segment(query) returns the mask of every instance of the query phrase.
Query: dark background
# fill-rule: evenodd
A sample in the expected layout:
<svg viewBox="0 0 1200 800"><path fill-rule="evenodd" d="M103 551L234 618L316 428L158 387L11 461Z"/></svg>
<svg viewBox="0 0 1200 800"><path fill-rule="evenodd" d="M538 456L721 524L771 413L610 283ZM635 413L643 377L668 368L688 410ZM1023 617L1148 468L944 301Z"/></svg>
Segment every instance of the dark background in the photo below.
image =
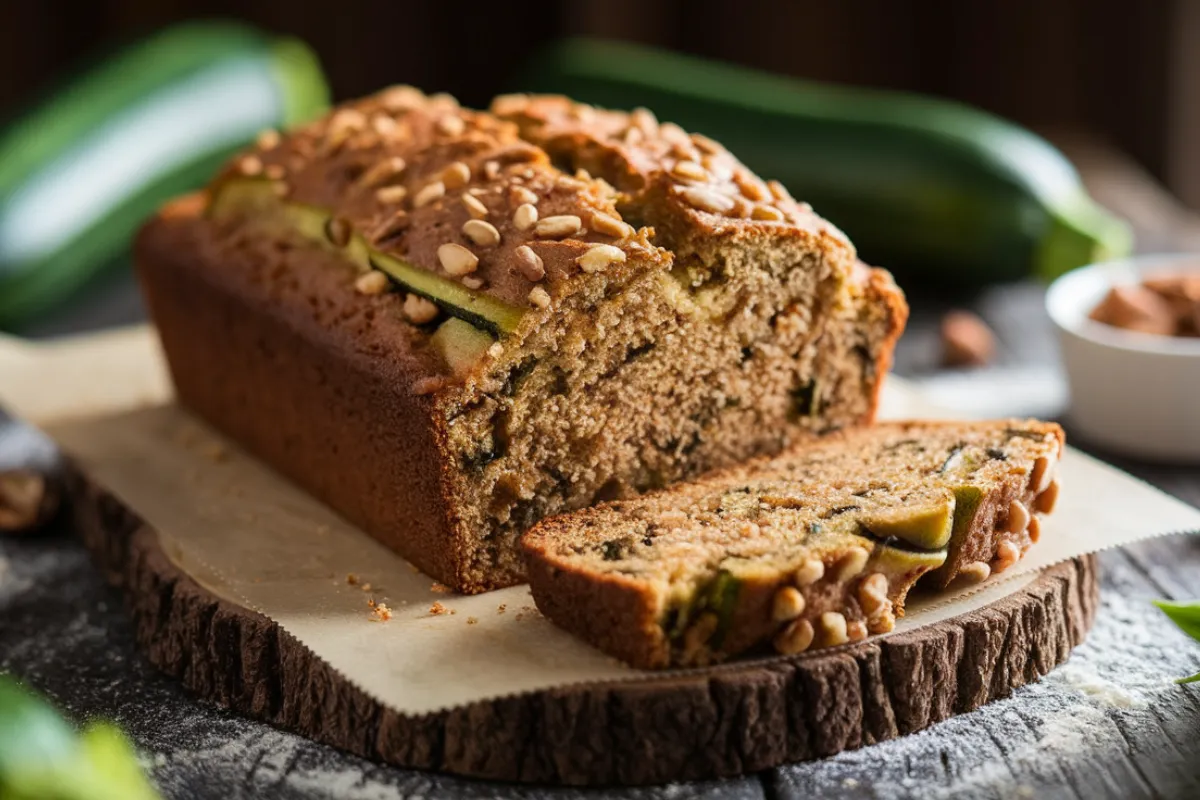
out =
<svg viewBox="0 0 1200 800"><path fill-rule="evenodd" d="M199 16L234 16L266 29L296 35L314 46L330 77L336 98L350 98L396 82L409 82L429 91L450 91L468 105L481 106L500 89L507 75L541 44L566 34L593 34L654 44L806 78L926 92L967 101L1047 133L1083 133L1121 148L1194 208L1200 205L1200 3L1192 0L648 0L523 0L519 2L324 2L296 0L114 0L30 2L5 1L0 36L0 111L15 111L87 55L169 23Z"/></svg>

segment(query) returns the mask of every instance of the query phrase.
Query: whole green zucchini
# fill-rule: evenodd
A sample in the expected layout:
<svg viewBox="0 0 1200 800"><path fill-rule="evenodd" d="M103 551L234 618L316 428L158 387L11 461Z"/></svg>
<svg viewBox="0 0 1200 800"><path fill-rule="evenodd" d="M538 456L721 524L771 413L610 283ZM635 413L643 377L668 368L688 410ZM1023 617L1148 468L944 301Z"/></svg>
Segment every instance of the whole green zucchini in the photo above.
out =
<svg viewBox="0 0 1200 800"><path fill-rule="evenodd" d="M328 90L315 56L299 41L268 36L237 23L192 22L169 28L132 46L60 86L48 99L0 132L0 328L11 327L52 305L126 252L136 227L168 198L201 187L231 152L253 140L260 130L304 121L328 106Z"/></svg>
<svg viewBox="0 0 1200 800"><path fill-rule="evenodd" d="M956 103L916 95L805 82L636 45L585 39L565 40L538 54L521 74L514 88L524 91L564 93L584 102L617 108L648 107L661 118L716 138L758 173L781 180L797 198L806 201L851 236L864 260L893 268L903 276L968 286L1034 275L1048 279L1080 265L1126 253L1132 242L1128 226L1091 201L1071 164L1047 142L1014 124Z"/></svg>

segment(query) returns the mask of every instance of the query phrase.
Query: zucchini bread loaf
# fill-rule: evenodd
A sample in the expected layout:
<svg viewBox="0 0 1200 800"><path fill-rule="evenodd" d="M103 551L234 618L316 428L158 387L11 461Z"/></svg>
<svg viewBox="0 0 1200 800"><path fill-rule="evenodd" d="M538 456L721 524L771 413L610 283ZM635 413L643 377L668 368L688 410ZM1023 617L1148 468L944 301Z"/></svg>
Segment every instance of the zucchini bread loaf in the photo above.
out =
<svg viewBox="0 0 1200 800"><path fill-rule="evenodd" d="M518 536L545 515L638 494L838 428L870 421L907 309L888 273L860 265L847 238L780 187L754 176L716 142L657 121L650 112L604 112L559 98L501 97L490 112L469 111L448 97L395 86L285 136L269 132L226 168L204 194L174 203L146 225L136 245L136 266L182 402L441 582L469 593L524 580Z"/></svg>
<svg viewBox="0 0 1200 800"><path fill-rule="evenodd" d="M1059 494L1055 470L1063 443L1062 429L1050 423L1004 421L975 423L897 423L831 434L818 442L629 501L614 502L543 521L524 536L533 595L538 608L551 620L610 654L644 669L709 664L769 642L784 654L853 641L892 629L909 590L918 579L943 587L953 581L978 582L1013 565L1039 536L1038 513L1050 513Z"/></svg>

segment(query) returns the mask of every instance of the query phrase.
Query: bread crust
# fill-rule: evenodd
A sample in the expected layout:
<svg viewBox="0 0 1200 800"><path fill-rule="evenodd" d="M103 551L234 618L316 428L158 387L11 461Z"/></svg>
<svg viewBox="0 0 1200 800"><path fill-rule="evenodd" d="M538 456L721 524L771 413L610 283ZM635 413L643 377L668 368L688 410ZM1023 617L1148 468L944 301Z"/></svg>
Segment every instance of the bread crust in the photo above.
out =
<svg viewBox="0 0 1200 800"><path fill-rule="evenodd" d="M460 549L443 431L433 410L434 396L415 394L413 387L436 370L419 333L402 320L397 295L366 298L345 291L348 266L320 249L295 249L285 255L261 249L219 248L207 222L193 215L164 213L144 227L135 244L135 261L151 316L157 326L179 400L224 433L435 578L450 585L461 585L455 553ZM285 260L292 282L269 279Z"/></svg>
<svg viewBox="0 0 1200 800"><path fill-rule="evenodd" d="M623 285L686 261L763 248L780 256L779 269L816 275L822 296L813 306L816 317L839 323L870 337L870 365L848 421L871 422L894 345L908 312L901 294L884 270L854 270L854 249L839 231L802 204L750 174L724 148L665 125L639 149L605 141L611 128L650 130L643 117L610 112L601 124L561 97L534 101L580 122L565 140L542 139L516 111L472 112L448 98L397 87L350 104L288 136L264 136L257 147L233 160L214 182L210 193L241 177L277 180L284 201L318 208L362 234L374 249L444 277L438 248L448 242L474 247L480 262L462 283L527 312L512 340L533 336L584 281L579 258L598 245L612 245L625 255L606 271L610 287ZM203 196L170 205L146 225L134 246L137 270L182 403L438 580L464 592L483 591L523 580L520 567L503 567L481 577L475 556L496 544L465 525L462 474L447 422L466 394L465 384L496 380L486 373L490 352L469 375L456 374L430 344L430 331L407 322L400 294L369 296L355 292L356 267L332 252L257 230L241 221L206 219ZM698 207L671 173L692 156L707 164L714 187L736 206L718 213ZM518 226L515 211L533 193L541 216L577 215L582 229L570 237L543 237ZM587 173L568 174L559 162L572 151L587 159L595 150L635 177L613 183ZM483 212L500 242L475 247L464 228ZM545 275L533 278L520 264L522 247L535 251ZM738 191L761 195L751 203ZM532 293L545 290L546 307ZM685 139L694 153L680 154Z"/></svg>

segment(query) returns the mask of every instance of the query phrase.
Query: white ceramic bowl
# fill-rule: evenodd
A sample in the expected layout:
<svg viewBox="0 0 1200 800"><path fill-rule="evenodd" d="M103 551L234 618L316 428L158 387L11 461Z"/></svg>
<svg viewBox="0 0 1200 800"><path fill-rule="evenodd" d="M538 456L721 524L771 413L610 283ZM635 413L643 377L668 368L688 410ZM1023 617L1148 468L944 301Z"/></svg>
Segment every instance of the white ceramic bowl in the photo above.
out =
<svg viewBox="0 0 1200 800"><path fill-rule="evenodd" d="M1184 272L1200 274L1200 254L1145 256L1087 266L1063 275L1049 287L1045 305L1058 331L1071 395L1069 421L1086 439L1113 450L1143 459L1200 464L1200 338L1166 337L1123 330L1091 320L1088 315L1114 285L1135 283L1149 275Z"/></svg>

